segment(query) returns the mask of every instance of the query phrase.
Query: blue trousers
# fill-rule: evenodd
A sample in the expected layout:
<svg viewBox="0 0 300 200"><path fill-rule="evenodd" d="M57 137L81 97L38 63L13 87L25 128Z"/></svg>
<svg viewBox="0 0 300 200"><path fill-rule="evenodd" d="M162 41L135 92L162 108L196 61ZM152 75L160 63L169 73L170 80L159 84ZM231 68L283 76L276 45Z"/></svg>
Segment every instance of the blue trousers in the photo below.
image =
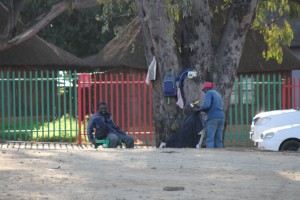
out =
<svg viewBox="0 0 300 200"><path fill-rule="evenodd" d="M106 140L107 138L110 142L109 148L115 148L119 145L119 141L120 139L122 143L125 143L127 149L128 148L134 148L134 141L133 137L129 135L122 131L118 131L117 133L111 132L107 135Z"/></svg>
<svg viewBox="0 0 300 200"><path fill-rule="evenodd" d="M225 120L223 119L212 119L207 121L206 122L206 148L222 148L223 146L222 141L224 125Z"/></svg>

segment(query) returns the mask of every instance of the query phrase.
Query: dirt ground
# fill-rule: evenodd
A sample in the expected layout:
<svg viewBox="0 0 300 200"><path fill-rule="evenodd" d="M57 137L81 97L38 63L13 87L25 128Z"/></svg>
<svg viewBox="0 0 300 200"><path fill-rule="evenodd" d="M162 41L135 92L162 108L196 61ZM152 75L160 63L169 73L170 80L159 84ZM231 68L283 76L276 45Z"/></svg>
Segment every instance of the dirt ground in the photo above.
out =
<svg viewBox="0 0 300 200"><path fill-rule="evenodd" d="M95 199L124 200L150 199L161 200L171 199L180 200L207 200L213 199L222 200L259 199L270 200L279 199L298 200L300 195L300 153L267 152L249 148L226 148L221 150L211 149L158 149L154 148L118 149L110 149L76 148L63 146L54 148L47 146L32 148L0 145L0 178L1 182L0 193L0 199L7 200L30 199L55 199L69 200L84 199L91 200Z"/></svg>

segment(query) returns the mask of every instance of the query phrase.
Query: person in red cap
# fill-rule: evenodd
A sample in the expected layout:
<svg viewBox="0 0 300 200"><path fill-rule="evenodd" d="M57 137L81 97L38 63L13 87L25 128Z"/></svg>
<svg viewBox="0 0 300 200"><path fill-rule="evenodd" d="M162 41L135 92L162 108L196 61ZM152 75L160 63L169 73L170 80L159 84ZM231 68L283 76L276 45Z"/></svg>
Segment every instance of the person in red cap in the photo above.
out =
<svg viewBox="0 0 300 200"><path fill-rule="evenodd" d="M216 87L210 82L206 82L203 87L202 90L205 94L204 104L197 109L194 110L198 112L202 111L207 113L207 119L205 123L206 131L206 148L222 148L223 146L222 140L223 136L223 132L225 120L225 116L223 110L223 103L221 95L214 89Z"/></svg>

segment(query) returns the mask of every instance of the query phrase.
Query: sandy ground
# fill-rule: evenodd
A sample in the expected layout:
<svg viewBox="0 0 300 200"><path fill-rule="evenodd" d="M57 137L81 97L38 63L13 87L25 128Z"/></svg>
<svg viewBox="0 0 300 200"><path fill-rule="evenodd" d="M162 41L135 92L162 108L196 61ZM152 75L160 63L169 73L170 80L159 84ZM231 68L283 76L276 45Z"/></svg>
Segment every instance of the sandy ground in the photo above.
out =
<svg viewBox="0 0 300 200"><path fill-rule="evenodd" d="M227 148L220 150L198 149L158 149L154 148L118 149L69 148L47 148L16 148L1 146L0 151L0 178L1 182L0 193L0 200L37 199L56 199L60 200L79 199L129 200L142 199L172 199L179 200L238 199L259 199L270 200L279 199L298 200L300 196L300 153L269 152L250 149L233 149Z"/></svg>

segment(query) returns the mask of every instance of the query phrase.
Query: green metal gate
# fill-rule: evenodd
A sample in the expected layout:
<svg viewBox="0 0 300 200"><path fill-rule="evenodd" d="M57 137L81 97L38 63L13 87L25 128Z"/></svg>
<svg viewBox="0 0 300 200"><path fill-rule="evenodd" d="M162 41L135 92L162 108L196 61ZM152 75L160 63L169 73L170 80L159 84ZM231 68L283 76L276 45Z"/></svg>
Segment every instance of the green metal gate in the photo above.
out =
<svg viewBox="0 0 300 200"><path fill-rule="evenodd" d="M251 126L252 119L256 114L264 111L268 111L273 110L282 109L282 78L280 74L261 74L259 75L249 75L241 76L237 77L234 83L234 87L231 96L229 111L226 117L227 128L226 129L224 141L225 141L225 145L230 145L239 146L252 145L253 143L249 138L250 124Z"/></svg>
<svg viewBox="0 0 300 200"><path fill-rule="evenodd" d="M17 140L40 141L59 141L72 142L76 141L78 131L77 128L77 93L76 84L77 76L76 72L66 71L61 72L55 71L0 71L0 90L1 98L0 127L2 140Z"/></svg>

